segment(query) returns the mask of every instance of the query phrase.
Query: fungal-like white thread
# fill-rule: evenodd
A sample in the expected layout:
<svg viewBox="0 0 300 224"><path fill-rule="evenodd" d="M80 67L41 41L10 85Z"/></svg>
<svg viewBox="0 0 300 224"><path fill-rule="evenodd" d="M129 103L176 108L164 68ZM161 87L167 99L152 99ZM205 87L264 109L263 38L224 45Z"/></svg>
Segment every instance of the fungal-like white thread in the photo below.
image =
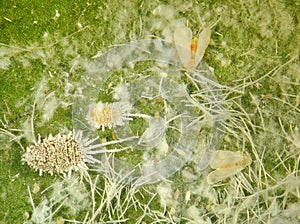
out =
<svg viewBox="0 0 300 224"><path fill-rule="evenodd" d="M197 149L197 156L203 155L202 149L195 148L199 139L200 124L198 107L188 105L191 100L185 84L176 79L181 74L177 67L178 59L176 50L173 43L168 42L157 39L132 42L112 48L106 53L89 64L88 71L82 78L80 82L81 87L73 104L73 123L75 130L82 130L85 136L92 138L98 136L98 132L92 129L99 128L103 130L107 128L114 128L119 138L127 138L134 135L140 136L138 138L125 144L135 150L146 149L140 157L137 153L137 160L133 162L124 157L115 158L111 161L117 173L121 170L134 170L132 177L141 178L143 184L156 182L169 176L180 169L191 157ZM97 101L95 100L99 94L100 89L104 89L108 81L109 82L113 99L118 101L117 103L126 102L133 107L132 112L128 110L122 113L120 126L108 116L109 120L95 125L95 118L92 122L92 112L96 107ZM216 86L206 82L198 71L194 71L190 76L196 76L194 82L197 88L209 93L205 95L208 101L204 107L215 108L215 104L220 104L216 99ZM140 100L144 99L153 100L161 97L167 104L162 119L148 115L160 110L162 105L144 105ZM202 137L209 141L209 147L215 149L215 134L219 129L213 127L220 121L215 119L214 112L211 126L212 131ZM122 69L126 75L119 86L119 79L113 79ZM213 74L208 70L205 77L217 83ZM142 66L143 72L136 74L140 62L147 67ZM145 122L141 122L139 127L140 120L134 117L145 119L147 126L144 130ZM131 118L136 121L130 122L125 122ZM177 117L181 119L169 121ZM107 104L101 101L103 107ZM114 103L108 103L110 107ZM96 111L103 111L101 108ZM217 139L221 139L219 134ZM103 166L102 170L107 169ZM206 96L211 94L212 97Z"/></svg>

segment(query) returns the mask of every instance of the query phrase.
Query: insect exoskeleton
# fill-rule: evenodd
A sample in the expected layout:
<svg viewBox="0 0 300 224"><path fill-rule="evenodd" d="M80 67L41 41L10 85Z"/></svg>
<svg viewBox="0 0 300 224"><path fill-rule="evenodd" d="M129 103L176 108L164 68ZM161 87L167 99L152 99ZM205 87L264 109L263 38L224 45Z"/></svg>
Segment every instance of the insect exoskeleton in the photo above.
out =
<svg viewBox="0 0 300 224"><path fill-rule="evenodd" d="M97 103L92 103L89 107L87 118L90 124L93 128L100 129L101 127L102 131L104 131L106 127L111 128L124 125L124 121L133 119L129 117L129 112L131 111L132 107L131 103L125 102L121 102L107 103L99 102Z"/></svg>

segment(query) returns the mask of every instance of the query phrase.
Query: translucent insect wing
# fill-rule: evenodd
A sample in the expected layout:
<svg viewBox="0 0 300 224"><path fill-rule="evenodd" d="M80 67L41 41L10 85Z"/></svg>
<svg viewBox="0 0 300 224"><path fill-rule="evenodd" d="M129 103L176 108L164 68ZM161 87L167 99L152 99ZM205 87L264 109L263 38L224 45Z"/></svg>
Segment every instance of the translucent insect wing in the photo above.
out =
<svg viewBox="0 0 300 224"><path fill-rule="evenodd" d="M199 64L203 57L208 46L210 42L211 33L211 29L209 28L204 28L200 34L198 38L198 43L199 45L197 49L195 61L195 65L197 66Z"/></svg>
<svg viewBox="0 0 300 224"><path fill-rule="evenodd" d="M238 166L232 166L232 167L225 169L219 169L215 170L208 174L207 179L208 184L214 184L227 178L236 174L242 170L244 169L244 167Z"/></svg>
<svg viewBox="0 0 300 224"><path fill-rule="evenodd" d="M207 181L209 184L213 184L236 174L242 170L247 166L251 164L252 160L251 159L248 155L241 152L225 151L218 151L213 159L210 164L211 168L216 169L216 170L211 172L207 177Z"/></svg>
<svg viewBox="0 0 300 224"><path fill-rule="evenodd" d="M224 168L222 169L228 168L232 166L237 166L234 164L241 163L241 165L243 161L247 159L249 160L250 159L251 161L251 158L247 155L241 152L237 151L229 151L223 150L221 151L217 151L215 155L215 156L210 163L211 168L213 169ZM245 164L244 163L244 167L250 164L247 164L249 163Z"/></svg>
<svg viewBox="0 0 300 224"><path fill-rule="evenodd" d="M149 127L148 127L140 138L138 142L138 144L144 145L150 147L154 147L158 145L162 142L163 138L165 135L166 128L164 120L160 117L156 118L156 117L152 119L151 119L149 123Z"/></svg>
<svg viewBox="0 0 300 224"><path fill-rule="evenodd" d="M187 27L180 27L175 30L173 40L174 38L174 42L177 53L183 66L183 67L187 67L189 64L191 59L191 55L190 46L192 38L192 30Z"/></svg>

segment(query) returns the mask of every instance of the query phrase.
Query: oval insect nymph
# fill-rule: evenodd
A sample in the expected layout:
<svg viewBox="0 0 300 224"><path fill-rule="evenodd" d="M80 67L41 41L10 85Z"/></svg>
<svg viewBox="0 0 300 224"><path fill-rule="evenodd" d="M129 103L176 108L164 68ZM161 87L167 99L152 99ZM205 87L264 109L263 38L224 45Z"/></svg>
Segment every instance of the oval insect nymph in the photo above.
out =
<svg viewBox="0 0 300 224"><path fill-rule="evenodd" d="M85 163L87 160L87 156L84 150L84 145L81 144L79 136L73 131L67 135L63 135L59 134L55 136L49 135L49 137L42 140L39 136L39 140L32 145L27 147L25 154L23 156L22 161L27 162L29 166L33 167L35 170L39 170L40 176L45 172L49 173L52 175L55 173L60 173L64 174L68 173L71 174L72 170L84 169L88 169Z"/></svg>

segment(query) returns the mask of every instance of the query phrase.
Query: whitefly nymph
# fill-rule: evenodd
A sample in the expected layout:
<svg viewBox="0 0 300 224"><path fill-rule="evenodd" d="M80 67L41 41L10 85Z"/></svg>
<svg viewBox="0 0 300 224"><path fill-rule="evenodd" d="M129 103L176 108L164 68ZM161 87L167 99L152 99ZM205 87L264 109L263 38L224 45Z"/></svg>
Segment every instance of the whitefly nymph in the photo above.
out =
<svg viewBox="0 0 300 224"><path fill-rule="evenodd" d="M121 102L107 103L99 102L97 103L92 103L89 107L88 113L87 116L88 121L93 128L100 129L101 127L102 131L104 131L106 127L111 128L124 125L124 121L132 119L129 117L129 113L132 108L131 104L127 102Z"/></svg>
<svg viewBox="0 0 300 224"><path fill-rule="evenodd" d="M89 145L93 142L86 140L82 139L82 133L73 131L66 135L57 134L59 135L53 136L51 134L43 140L39 137L38 141L32 145L27 147L24 155L23 156L22 161L27 162L29 166L33 167L35 170L39 170L39 174L48 173L52 175L55 173L69 174L70 175L73 170L76 171L81 169L86 170L88 169L86 162L94 162L93 158L86 152L89 150Z"/></svg>
<svg viewBox="0 0 300 224"><path fill-rule="evenodd" d="M87 171L88 169L87 163L102 163L97 159L92 156L97 154L121 151L125 149L106 149L104 146L111 145L133 139L134 137L107 142L98 144L93 144L99 137L90 140L82 137L82 131L70 131L68 135L63 135L59 134L55 136L51 135L43 140L39 137L38 141L32 145L27 147L22 159L23 162L27 162L29 166L35 169L41 175L44 173L49 173L52 175L55 173L59 173L70 176L73 171Z"/></svg>

